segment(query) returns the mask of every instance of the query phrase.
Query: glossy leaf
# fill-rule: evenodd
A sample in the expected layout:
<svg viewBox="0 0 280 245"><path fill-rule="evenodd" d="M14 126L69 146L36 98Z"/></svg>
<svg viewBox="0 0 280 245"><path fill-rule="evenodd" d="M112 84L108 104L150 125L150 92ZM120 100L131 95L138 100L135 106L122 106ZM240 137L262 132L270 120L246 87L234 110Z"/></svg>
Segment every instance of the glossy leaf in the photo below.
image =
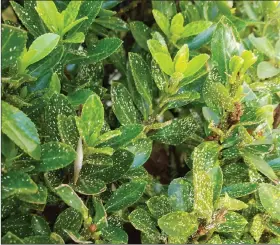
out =
<svg viewBox="0 0 280 245"><path fill-rule="evenodd" d="M21 111L15 107L3 101L2 102L2 132L5 134L16 144L23 150L32 157L37 160L40 159L41 150L40 147L40 140L38 135L37 130L33 122Z"/></svg>
<svg viewBox="0 0 280 245"><path fill-rule="evenodd" d="M129 206L133 204L138 201L138 200L142 195L144 191L146 186L146 182L140 181L132 181L132 182L124 184L116 190L107 202L105 206L107 212L114 212Z"/></svg>
<svg viewBox="0 0 280 245"><path fill-rule="evenodd" d="M38 187L38 191L36 193L28 194L19 194L18 197L20 200L26 202L36 204L46 204L47 198L47 188L44 186L39 184Z"/></svg>
<svg viewBox="0 0 280 245"><path fill-rule="evenodd" d="M46 236L51 234L51 231L49 226L46 220L42 217L37 215L33 215L31 221L31 226L33 230L34 234L39 235L46 235Z"/></svg>
<svg viewBox="0 0 280 245"><path fill-rule="evenodd" d="M172 211L171 200L172 197L170 198L167 197L162 195L163 196L155 196L150 198L146 203L152 216L156 218L157 219L171 212ZM143 219L141 220L146 220L147 219ZM145 232L144 230L141 231ZM142 219L138 219L140 220ZM141 215L140 216L141 218Z"/></svg>
<svg viewBox="0 0 280 245"><path fill-rule="evenodd" d="M204 31L209 28L212 24L212 22L208 21L195 21L190 23L185 26L183 32L181 36L181 38L189 37L195 35L196 35Z"/></svg>
<svg viewBox="0 0 280 245"><path fill-rule="evenodd" d="M259 184L255 183L243 182L245 183L240 183L229 185L225 187L223 187L222 192L222 194L227 193L230 197L235 198L236 198L248 195L257 191L258 185Z"/></svg>
<svg viewBox="0 0 280 245"><path fill-rule="evenodd" d="M24 241L17 236L11 232L7 232L7 234L6 234L1 238L1 242L4 244L24 244Z"/></svg>
<svg viewBox="0 0 280 245"><path fill-rule="evenodd" d="M244 228L248 222L247 221L243 216L237 213L233 212L228 212L225 216L226 221L225 222L218 225L217 227L217 231L220 232L233 233L235 234L239 232L243 232Z"/></svg>
<svg viewBox="0 0 280 245"><path fill-rule="evenodd" d="M143 22L137 21L132 21L134 22L130 22L130 29L134 38L138 44L139 46L148 51L147 41L151 38L151 32L148 26L146 26Z"/></svg>

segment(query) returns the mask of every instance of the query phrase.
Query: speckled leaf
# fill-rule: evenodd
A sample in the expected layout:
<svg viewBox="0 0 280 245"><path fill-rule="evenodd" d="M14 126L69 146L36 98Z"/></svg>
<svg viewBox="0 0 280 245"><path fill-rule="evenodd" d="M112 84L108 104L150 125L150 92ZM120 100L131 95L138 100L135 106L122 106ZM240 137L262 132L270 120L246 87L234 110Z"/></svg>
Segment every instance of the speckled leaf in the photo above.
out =
<svg viewBox="0 0 280 245"><path fill-rule="evenodd" d="M168 82L168 80L166 76L161 70L159 66L155 61L154 58L151 63L151 73L155 83L157 84L158 89L163 91L167 88Z"/></svg>
<svg viewBox="0 0 280 245"><path fill-rule="evenodd" d="M19 4L11 0L11 4L18 17L30 33L35 37L37 37L45 33L46 33L46 29L41 19L35 10L36 2L35 0L30 0L26 2L25 2L23 7Z"/></svg>
<svg viewBox="0 0 280 245"><path fill-rule="evenodd" d="M190 37L191 36L196 35L204 31L209 28L212 24L212 22L208 21L194 21L188 24L184 27L184 30L180 38Z"/></svg>
<svg viewBox="0 0 280 245"><path fill-rule="evenodd" d="M131 223L136 229L148 234L153 234L158 233L158 230L156 228L156 223L145 209L141 208L137 208L129 214L128 218Z"/></svg>
<svg viewBox="0 0 280 245"><path fill-rule="evenodd" d="M22 240L21 239L11 232L6 232L8 233L4 235L1 239L1 243L4 244L24 244L24 241Z"/></svg>
<svg viewBox="0 0 280 245"><path fill-rule="evenodd" d="M178 237L182 237L186 238L191 235L198 229L198 225L197 218L192 214L186 212L180 211L176 211L178 212L173 212L166 215L165 215L158 220L158 224L161 229L167 234L170 236Z"/></svg>
<svg viewBox="0 0 280 245"><path fill-rule="evenodd" d="M236 39L234 27L232 23L225 17L223 16L218 23L213 35L211 43L212 59L213 64L218 67L218 69L219 73L222 78L223 84L227 84L227 82L229 78L228 74L230 74L229 66L229 62L230 58L234 55L238 55L238 51L239 47L237 42Z"/></svg>
<svg viewBox="0 0 280 245"><path fill-rule="evenodd" d="M58 129L61 139L64 143L69 145L74 149L76 149L78 140L79 138L79 133L76 125L75 118L74 116L68 116L68 117L64 115L58 115L57 121L57 125Z"/></svg>
<svg viewBox="0 0 280 245"><path fill-rule="evenodd" d="M68 229L64 229L64 230L67 234L75 243L80 244L88 244L93 242L89 241L88 241L76 231Z"/></svg>
<svg viewBox="0 0 280 245"><path fill-rule="evenodd" d="M71 105L67 99L67 97L61 94L59 94L55 93L51 98L48 104L45 109L45 116L44 114L46 124L44 129L46 133L49 137L47 137L47 141L60 141L59 133L58 128L57 122L58 118L58 115L63 115L67 116L74 115L74 110Z"/></svg>
<svg viewBox="0 0 280 245"><path fill-rule="evenodd" d="M280 228L278 224L274 222L272 221L274 220L268 219L270 220L266 220L265 224L266 224L267 229L277 236L279 236L280 238Z"/></svg>
<svg viewBox="0 0 280 245"><path fill-rule="evenodd" d="M40 145L40 141L38 133L36 128L34 124L27 115L20 110L13 106L3 101L2 102L2 121L1 125L2 131L5 134L17 145L24 151L32 157L39 161L41 152Z"/></svg>
<svg viewBox="0 0 280 245"><path fill-rule="evenodd" d="M279 186L274 186L270 184L267 184L263 183L262 185L261 183L259 190L258 189L260 199L263 206L267 212L268 213L270 214L272 218L279 220L280 220L280 190Z"/></svg>
<svg viewBox="0 0 280 245"><path fill-rule="evenodd" d="M159 196L155 196L150 198L146 203L153 217L154 217L157 219L169 213L173 210L178 211L172 207L171 204L171 198L169 198L163 195Z"/></svg>
<svg viewBox="0 0 280 245"><path fill-rule="evenodd" d="M153 83L149 68L145 61L144 60L141 56L135 53L129 53L129 62L136 87L138 91L147 102L149 105L150 110L152 107L152 91Z"/></svg>
<svg viewBox="0 0 280 245"><path fill-rule="evenodd" d="M95 20L95 23L97 23L102 26L109 29L116 31L129 31L129 28L127 23L121 19L117 17L111 16L101 16Z"/></svg>
<svg viewBox="0 0 280 245"><path fill-rule="evenodd" d="M55 241L50 238L52 237L48 236L40 235L35 235L37 236L32 236L26 237L23 239L25 244L55 244Z"/></svg>
<svg viewBox="0 0 280 245"><path fill-rule="evenodd" d="M53 231L50 235L50 239L55 243L53 244L65 244L65 243L62 237L58 234L54 232Z"/></svg>
<svg viewBox="0 0 280 245"><path fill-rule="evenodd" d="M143 165L149 158L151 154L152 150L152 140L151 140L148 138L142 138L144 139L139 139L134 141L126 147L126 149L134 154L134 159L133 163L131 167L133 168L137 168Z"/></svg>
<svg viewBox="0 0 280 245"><path fill-rule="evenodd" d="M129 23L130 25L130 29L133 36L139 46L147 51L148 51L147 41L151 38L151 32L148 26L146 26L143 22L139 21L133 21Z"/></svg>
<svg viewBox="0 0 280 245"><path fill-rule="evenodd" d="M219 199L221 192L223 184L223 174L222 170L220 166L215 166L217 167L212 168L209 173L212 182L213 190L213 204L215 205Z"/></svg>
<svg viewBox="0 0 280 245"><path fill-rule="evenodd" d="M228 210L232 210L232 211L245 209L249 206L247 204L237 199L231 198L226 192L225 197L221 197L218 203L217 202L217 207L218 209L225 208Z"/></svg>
<svg viewBox="0 0 280 245"><path fill-rule="evenodd" d="M3 194L2 192L1 209L1 219L3 220L13 213L15 211L16 211L19 206L20 202L16 197L17 196L12 196L8 198L3 199ZM2 177L3 179L3 176Z"/></svg>
<svg viewBox="0 0 280 245"><path fill-rule="evenodd" d="M211 178L207 172L202 170L196 170L193 175L194 195L194 211L199 214L199 217L205 218L208 220L210 220L212 216L213 210L213 184L211 180Z"/></svg>
<svg viewBox="0 0 280 245"><path fill-rule="evenodd" d="M223 244L223 243L219 235L218 234L214 234L216 235L213 235L211 239L206 243L208 244Z"/></svg>
<svg viewBox="0 0 280 245"><path fill-rule="evenodd" d="M116 136L101 144L97 145L99 147L107 147L118 148L126 146L128 144L135 138L143 131L143 126L139 124L132 124L124 126L123 126L118 129L121 131L121 135Z"/></svg>
<svg viewBox="0 0 280 245"><path fill-rule="evenodd" d="M177 13L176 6L176 2L172 0L170 1L162 1L152 0L152 5L153 9L155 9L166 15L167 18L170 19Z"/></svg>
<svg viewBox="0 0 280 245"><path fill-rule="evenodd" d="M137 110L134 105L131 96L128 91L123 84L115 82L114 82L111 87L111 95L113 106L113 110L120 123L123 125L131 124L136 123L138 122L139 114L138 116Z"/></svg>
<svg viewBox="0 0 280 245"><path fill-rule="evenodd" d="M172 180L168 187L168 194L172 208L175 211L184 211L191 212L193 208L194 196L194 192L192 184L186 180L182 178L179 178Z"/></svg>
<svg viewBox="0 0 280 245"><path fill-rule="evenodd" d="M183 143L184 141L196 131L197 127L192 118L186 117L185 118L172 120L172 123L156 131L157 132L150 137L150 138L158 141L165 144L176 145Z"/></svg>
<svg viewBox="0 0 280 245"><path fill-rule="evenodd" d="M24 194L19 194L18 197L20 200L26 202L36 204L46 204L47 198L47 193L48 195L47 189L46 187L40 184L38 184L38 191L36 193Z"/></svg>
<svg viewBox="0 0 280 245"><path fill-rule="evenodd" d="M67 229L79 230L81 228L83 219L81 213L70 207L60 213L55 222L54 227L54 231L60 235L65 241L69 240L69 236L66 234L64 230Z"/></svg>
<svg viewBox="0 0 280 245"><path fill-rule="evenodd" d="M236 198L248 195L257 191L258 185L257 183L243 182L245 183L239 183L230 185L223 187L221 194L228 193L229 196L233 198Z"/></svg>
<svg viewBox="0 0 280 245"><path fill-rule="evenodd" d="M63 143L57 142L50 142L43 145L42 146L42 155L41 160L43 161L36 165L36 170L39 171L50 171L62 168L69 165L70 163L74 161L76 157L76 153L72 147Z"/></svg>
<svg viewBox="0 0 280 245"><path fill-rule="evenodd" d="M113 138L122 134L121 130L117 129L115 130L113 130L106 132L98 137L97 142L95 143L96 145L101 144L104 142L105 142L111 139L112 138Z"/></svg>
<svg viewBox="0 0 280 245"><path fill-rule="evenodd" d="M107 212L114 212L124 208L128 207L138 201L139 199L143 194L146 186L146 182L140 181L132 181L130 182L122 185L117 189L106 203L105 207Z"/></svg>
<svg viewBox="0 0 280 245"><path fill-rule="evenodd" d="M46 235L46 236L51 234L51 231L49 226L46 220L42 217L37 215L33 215L31 221L31 227L35 235Z"/></svg>
<svg viewBox="0 0 280 245"><path fill-rule="evenodd" d="M106 185L104 181L97 179L93 179L91 175L80 178L79 178L76 184L76 185L73 186L74 190L84 195L94 195L99 194L105 191L106 189Z"/></svg>
<svg viewBox="0 0 280 245"><path fill-rule="evenodd" d="M135 168L130 168L127 173L122 177L125 179L131 179L129 180L138 179L147 180L149 179L149 175L146 169L142 166Z"/></svg>
<svg viewBox="0 0 280 245"><path fill-rule="evenodd" d="M75 32L82 32L86 33L88 29L94 21L100 10L103 2L102 0L97 0L99 1L83 1L80 7L79 13L76 19L79 19L84 17L86 16L89 18L76 25L70 32L71 34Z"/></svg>
<svg viewBox="0 0 280 245"><path fill-rule="evenodd" d="M63 184L58 187L55 188L56 192L66 204L80 212L83 216L85 220L88 216L88 210L81 198L79 197L69 185Z"/></svg>
<svg viewBox="0 0 280 245"><path fill-rule="evenodd" d="M128 242L128 234L122 229L116 226L110 225L109 226L102 229L102 236L104 239L112 244L127 244Z"/></svg>
<svg viewBox="0 0 280 245"><path fill-rule="evenodd" d="M107 58L119 49L122 43L121 39L115 38L105 38L99 41L98 41L96 45L92 49L87 52L89 53L69 53L67 57L67 63L74 64L90 64L99 62Z"/></svg>
<svg viewBox="0 0 280 245"><path fill-rule="evenodd" d="M225 216L226 221L223 223L218 224L217 228L216 229L217 232L228 233L233 233L235 234L239 232L243 232L245 227L247 224L248 223L246 219L241 215L237 213L233 212L228 212Z"/></svg>
<svg viewBox="0 0 280 245"><path fill-rule="evenodd" d="M209 74L207 79L203 87L202 91L204 99L208 107L212 109L222 108L227 110L229 111L233 111L234 105L233 100L230 96L229 92L223 84L219 82L215 82L216 81L212 79L219 79L214 77L216 77L215 71L211 71Z"/></svg>
<svg viewBox="0 0 280 245"><path fill-rule="evenodd" d="M77 126L81 136L83 136L88 145L92 145L99 135L104 123L104 110L103 105L98 95L94 94L89 97L84 104L82 112L81 117L76 117L76 120Z"/></svg>
<svg viewBox="0 0 280 245"><path fill-rule="evenodd" d="M244 152L243 154L245 162L247 162L253 166L257 169L263 174L273 181L279 180L278 179L278 178L276 174L275 174L273 170L267 162L258 156L248 152Z"/></svg>
<svg viewBox="0 0 280 245"><path fill-rule="evenodd" d="M257 243L259 243L260 237L261 239L262 234L266 227L264 221L264 217L260 214L256 214L253 219L253 221L250 228L250 233L254 238Z"/></svg>
<svg viewBox="0 0 280 245"><path fill-rule="evenodd" d="M93 201L94 205L95 213L93 220L96 225L98 230L102 230L103 228L108 226L107 217L107 215L105 209L103 205L102 200L98 199L94 197L93 196Z"/></svg>
<svg viewBox="0 0 280 245"><path fill-rule="evenodd" d="M1 68L3 69L15 64L17 60L20 56L24 50L27 39L27 32L26 32L21 29L11 26L3 24L1 28L2 42L1 50L2 62L2 66Z"/></svg>
<svg viewBox="0 0 280 245"><path fill-rule="evenodd" d="M25 193L25 194L30 193L36 193L38 189L37 185L35 183L28 174L19 171L15 172L11 171L10 172L1 176L1 189L2 199L4 199L8 197L16 194Z"/></svg>
<svg viewBox="0 0 280 245"><path fill-rule="evenodd" d="M11 232L20 238L23 238L32 234L32 230L30 229L31 217L28 215L17 214L13 215L8 217L8 218L1 222L1 230L2 234L5 234L10 231Z"/></svg>

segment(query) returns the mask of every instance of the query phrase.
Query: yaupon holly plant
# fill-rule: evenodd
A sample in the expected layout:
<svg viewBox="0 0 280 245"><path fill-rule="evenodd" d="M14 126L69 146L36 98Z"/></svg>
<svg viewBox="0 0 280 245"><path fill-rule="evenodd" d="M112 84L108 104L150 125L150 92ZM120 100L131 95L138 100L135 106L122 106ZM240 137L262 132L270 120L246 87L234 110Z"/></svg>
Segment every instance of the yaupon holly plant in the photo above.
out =
<svg viewBox="0 0 280 245"><path fill-rule="evenodd" d="M141 243L152 244L231 244L280 243L280 11L279 1L103 1L99 0L45 1L26 0L21 4L11 0L8 14L2 13L2 75L1 194L2 244L45 244L83 243L109 244Z"/></svg>

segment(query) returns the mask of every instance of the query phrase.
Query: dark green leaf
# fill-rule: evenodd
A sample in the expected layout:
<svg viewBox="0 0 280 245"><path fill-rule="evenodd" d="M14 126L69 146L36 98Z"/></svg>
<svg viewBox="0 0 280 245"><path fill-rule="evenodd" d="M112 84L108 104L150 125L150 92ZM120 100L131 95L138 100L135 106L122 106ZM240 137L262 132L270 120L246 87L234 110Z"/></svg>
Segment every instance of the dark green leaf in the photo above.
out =
<svg viewBox="0 0 280 245"><path fill-rule="evenodd" d="M143 22L137 21L132 21L134 22L130 22L130 29L134 38L140 47L141 47L147 51L148 51L147 41L151 38L151 32L148 26L146 26Z"/></svg>
<svg viewBox="0 0 280 245"><path fill-rule="evenodd" d="M31 221L31 226L33 230L34 234L39 235L44 235L46 236L51 234L51 231L49 226L45 219L42 217L37 215L33 215Z"/></svg>
<svg viewBox="0 0 280 245"><path fill-rule="evenodd" d="M225 186L227 187L223 187L221 194L228 193L229 196L233 198L236 198L248 195L255 192L257 190L258 186L258 184L256 183L252 183L247 182L243 183L241 183Z"/></svg>
<svg viewBox="0 0 280 245"><path fill-rule="evenodd" d="M47 193L48 195L47 189L46 187L40 184L38 186L38 191L36 193L24 194L19 194L18 197L20 200L26 202L34 204L46 204L47 198Z"/></svg>
<svg viewBox="0 0 280 245"><path fill-rule="evenodd" d="M172 199L165 196L161 195L163 196L156 196L152 197L146 202L149 209L149 210L153 216L154 217L157 219L171 212L173 208L176 211L171 205L171 200ZM141 222L141 219L138 220ZM141 231L145 232L144 230ZM145 220L144 218L143 220ZM141 218L141 215L140 216Z"/></svg>
<svg viewBox="0 0 280 245"><path fill-rule="evenodd" d="M102 230L102 235L106 241L110 242L112 244L127 244L128 242L128 236L126 232L122 229L118 227L111 225L108 226L103 229Z"/></svg>

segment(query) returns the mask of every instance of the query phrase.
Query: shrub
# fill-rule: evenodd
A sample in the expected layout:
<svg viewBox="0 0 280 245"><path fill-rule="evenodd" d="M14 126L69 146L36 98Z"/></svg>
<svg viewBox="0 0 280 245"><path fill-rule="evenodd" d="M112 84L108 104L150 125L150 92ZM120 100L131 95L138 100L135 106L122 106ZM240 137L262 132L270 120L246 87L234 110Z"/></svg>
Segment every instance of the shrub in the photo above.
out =
<svg viewBox="0 0 280 245"><path fill-rule="evenodd" d="M272 1L220 1L162 1L121 3L117 1L42 1L26 0L23 5L10 2L19 21L13 22L5 17L1 28L2 34L2 142L1 193L2 243L141 243L194 243L225 244L280 243L280 127L280 38L280 4Z"/></svg>

